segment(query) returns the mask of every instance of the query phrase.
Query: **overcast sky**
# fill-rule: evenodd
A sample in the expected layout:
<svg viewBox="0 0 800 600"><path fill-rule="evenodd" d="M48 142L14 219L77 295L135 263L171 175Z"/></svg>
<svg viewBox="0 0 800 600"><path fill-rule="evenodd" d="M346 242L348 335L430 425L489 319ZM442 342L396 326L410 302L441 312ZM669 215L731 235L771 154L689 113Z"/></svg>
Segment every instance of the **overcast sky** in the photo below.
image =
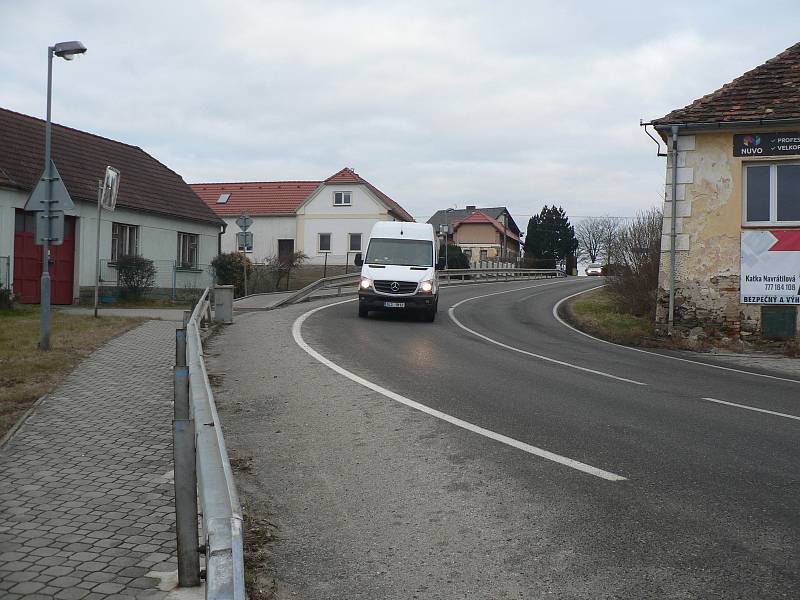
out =
<svg viewBox="0 0 800 600"><path fill-rule="evenodd" d="M225 181L320 180L348 165L400 203L420 221L448 206L507 206L521 227L545 204L562 205L569 215L630 215L660 203L665 161L638 122L657 118L713 90L799 41L800 6L795 2L514 2L456 2L216 1L55 2L0 0L0 106L44 118L47 46L58 41L80 39L89 49L81 60L55 63L53 121L141 147L191 182Z"/></svg>

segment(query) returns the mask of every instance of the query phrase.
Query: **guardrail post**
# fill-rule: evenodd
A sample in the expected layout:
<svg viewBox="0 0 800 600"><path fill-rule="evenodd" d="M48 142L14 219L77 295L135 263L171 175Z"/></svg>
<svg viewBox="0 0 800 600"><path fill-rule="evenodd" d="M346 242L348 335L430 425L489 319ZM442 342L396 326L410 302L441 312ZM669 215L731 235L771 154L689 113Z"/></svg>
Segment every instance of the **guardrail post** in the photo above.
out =
<svg viewBox="0 0 800 600"><path fill-rule="evenodd" d="M184 330L187 327L188 323L191 318L192 314L192 310L184 310L183 313L183 326Z"/></svg>
<svg viewBox="0 0 800 600"><path fill-rule="evenodd" d="M174 419L173 424L174 475L177 550L178 564L178 587L194 587L200 585L199 550L195 442L195 428L193 419Z"/></svg>
<svg viewBox="0 0 800 600"><path fill-rule="evenodd" d="M175 363L176 367L186 366L186 328L176 329L176 358Z"/></svg>

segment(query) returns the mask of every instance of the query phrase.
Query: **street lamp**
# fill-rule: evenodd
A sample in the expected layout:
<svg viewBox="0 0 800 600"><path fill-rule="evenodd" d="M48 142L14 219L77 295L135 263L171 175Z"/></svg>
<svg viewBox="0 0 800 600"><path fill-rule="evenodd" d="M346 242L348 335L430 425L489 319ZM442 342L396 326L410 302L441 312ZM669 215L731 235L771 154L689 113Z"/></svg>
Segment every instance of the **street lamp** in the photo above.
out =
<svg viewBox="0 0 800 600"><path fill-rule="evenodd" d="M446 226L447 224L445 235L445 270L449 269L449 263L448 259L449 251L448 253L450 231L451 215L455 209L452 208L446 208Z"/></svg>
<svg viewBox="0 0 800 600"><path fill-rule="evenodd" d="M41 306L40 334L39 347L43 350L49 350L50 344L50 302L51 282L48 265L51 233L51 204L53 192L53 175L51 163L51 143L52 139L51 124L52 70L53 55L66 59L71 60L76 56L86 52L86 48L80 41L68 41L58 43L48 48L47 97L47 105L45 139L45 176L46 180L44 209L45 217L45 233L43 243L43 253L40 302Z"/></svg>

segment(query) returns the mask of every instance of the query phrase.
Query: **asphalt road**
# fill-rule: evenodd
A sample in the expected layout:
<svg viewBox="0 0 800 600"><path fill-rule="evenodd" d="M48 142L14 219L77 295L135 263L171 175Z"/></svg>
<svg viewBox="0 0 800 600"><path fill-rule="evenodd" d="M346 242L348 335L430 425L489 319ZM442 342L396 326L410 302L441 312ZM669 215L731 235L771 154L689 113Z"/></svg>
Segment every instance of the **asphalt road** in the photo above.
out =
<svg viewBox="0 0 800 600"><path fill-rule="evenodd" d="M278 496L266 490L270 478L285 478L285 495L292 484L302 489L297 501L319 492L316 510L325 513L326 502L348 512L349 543L406 548L403 557L384 558L393 581L339 577L339 587L301 584L302 577L326 578L321 561L333 561L328 573L352 570L366 555L314 534L282 554L279 542L276 555L291 571L304 544L313 544L318 558L293 580L302 597L739 598L800 598L800 382L789 377L719 368L602 343L570 330L553 317L553 307L560 299L598 284L596 280L572 279L442 289L438 320L431 325L402 315L378 315L359 320L354 302L331 304L309 315L294 329L303 345L330 363L327 367L308 355L303 377L320 378L331 394L346 383L347 412L331 400L317 425L324 430L332 418L343 418L326 443L324 431L301 446L319 462L327 447L335 458L325 467L336 475L309 475L301 458L283 457L287 464L272 468L267 457L246 486L250 496ZM244 452L272 442L252 423L232 444ZM302 528L290 515L292 503L284 496L278 519L289 530ZM381 504L402 504L408 514L394 522ZM430 515L455 517L458 527L443 530ZM348 418L365 453L348 446ZM294 398L297 410L315 410L301 400L301 391ZM414 579L426 582L423 591L406 589ZM301 478L281 474L290 468L305 469ZM259 314L242 326L258 332ZM357 498L374 496L373 505L360 507ZM338 519L321 520L312 527L325 528ZM371 407L382 394L383 403L377 412ZM384 466L373 470L369 461L379 459ZM293 308L292 318L311 309ZM220 366L235 371L235 359Z"/></svg>

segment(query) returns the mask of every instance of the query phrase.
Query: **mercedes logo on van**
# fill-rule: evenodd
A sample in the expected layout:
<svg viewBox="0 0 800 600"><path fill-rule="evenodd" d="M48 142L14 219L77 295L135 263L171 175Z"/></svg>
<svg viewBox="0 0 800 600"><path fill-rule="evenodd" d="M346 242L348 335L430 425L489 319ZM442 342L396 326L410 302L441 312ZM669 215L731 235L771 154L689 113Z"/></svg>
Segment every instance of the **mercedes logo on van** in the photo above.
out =
<svg viewBox="0 0 800 600"><path fill-rule="evenodd" d="M398 292L400 288L400 286L398 282L394 281L390 284L390 287L391 291L396 292Z"/></svg>

